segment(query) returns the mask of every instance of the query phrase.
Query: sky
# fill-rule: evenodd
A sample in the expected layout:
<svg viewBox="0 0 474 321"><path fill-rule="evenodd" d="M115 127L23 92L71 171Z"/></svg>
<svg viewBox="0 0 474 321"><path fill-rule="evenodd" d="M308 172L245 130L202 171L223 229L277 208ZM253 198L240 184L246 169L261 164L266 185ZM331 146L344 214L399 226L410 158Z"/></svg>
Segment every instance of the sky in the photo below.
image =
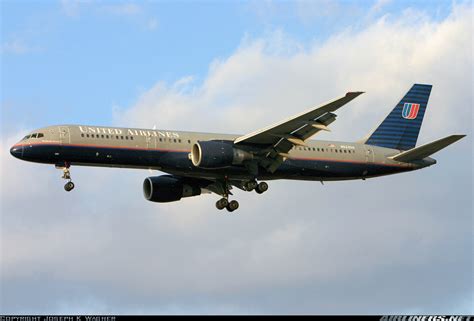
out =
<svg viewBox="0 0 474 321"><path fill-rule="evenodd" d="M1 12L1 150L0 314L16 313L107 314L474 314L474 276L472 111L473 101L473 3L468 1L212 1L23 1L1 0ZM216 195L205 195L167 204L148 203L142 196L142 179L163 173L144 170L72 168L75 191L65 194L60 172L51 166L22 162L10 156L9 148L32 129L58 124L87 124L246 134L354 90L366 92L340 110L331 132L318 134L314 139L357 141L371 131L390 111L414 82L434 84L418 143L423 144L451 134L468 134L463 140L434 155L439 164L419 171L363 181L328 182L269 181L269 191L262 195L238 191L239 210L229 215L215 210Z"/></svg>

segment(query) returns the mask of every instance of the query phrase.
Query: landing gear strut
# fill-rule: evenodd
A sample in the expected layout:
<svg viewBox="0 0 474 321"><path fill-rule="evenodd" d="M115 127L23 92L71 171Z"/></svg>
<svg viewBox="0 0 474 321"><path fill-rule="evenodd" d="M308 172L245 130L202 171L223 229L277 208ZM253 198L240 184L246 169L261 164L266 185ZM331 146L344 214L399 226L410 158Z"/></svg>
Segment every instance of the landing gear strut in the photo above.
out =
<svg viewBox="0 0 474 321"><path fill-rule="evenodd" d="M70 164L66 163L65 162L65 166L63 169L63 174L62 178L68 180L68 181L64 186L65 191L69 192L74 189L75 186L71 179L70 170L69 171Z"/></svg>

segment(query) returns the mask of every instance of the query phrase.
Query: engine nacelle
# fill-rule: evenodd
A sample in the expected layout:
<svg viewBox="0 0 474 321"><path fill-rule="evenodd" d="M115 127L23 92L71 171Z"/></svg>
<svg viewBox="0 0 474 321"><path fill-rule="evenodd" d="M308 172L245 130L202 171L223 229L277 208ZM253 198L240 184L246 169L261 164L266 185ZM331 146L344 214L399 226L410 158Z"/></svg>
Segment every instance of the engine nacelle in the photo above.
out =
<svg viewBox="0 0 474 321"><path fill-rule="evenodd" d="M150 201L155 202L171 202L180 200L182 198L200 195L201 193L201 189L199 186L192 184L188 184L181 179L170 175L162 175L164 176L149 177L144 180L143 186L143 190L145 198Z"/></svg>
<svg viewBox="0 0 474 321"><path fill-rule="evenodd" d="M202 168L212 169L223 168L235 165L241 165L244 161L253 159L253 154L234 147L234 142L222 140L214 140L212 141L199 141L193 145L191 153L191 159L194 166Z"/></svg>

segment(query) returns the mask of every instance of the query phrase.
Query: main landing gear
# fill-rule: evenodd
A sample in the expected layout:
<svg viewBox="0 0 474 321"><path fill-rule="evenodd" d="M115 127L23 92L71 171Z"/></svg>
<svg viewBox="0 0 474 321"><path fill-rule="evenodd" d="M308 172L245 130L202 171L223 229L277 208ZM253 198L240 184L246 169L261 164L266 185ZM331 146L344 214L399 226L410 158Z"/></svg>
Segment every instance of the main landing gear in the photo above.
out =
<svg viewBox="0 0 474 321"><path fill-rule="evenodd" d="M65 166L63 168L63 174L62 178L68 180L68 181L64 186L65 191L69 192L74 189L75 186L71 179L70 170L69 171L70 164L66 163L65 162Z"/></svg>
<svg viewBox="0 0 474 321"><path fill-rule="evenodd" d="M228 197L230 193L227 185L226 184L224 195L225 196L216 202L216 208L220 210L227 209L227 211L232 212L239 208L239 203L235 200L229 201ZM268 190L268 183L264 182L257 183L256 181L249 181L245 183L244 182L243 187L246 191L250 191L255 190L256 193L261 194Z"/></svg>
<svg viewBox="0 0 474 321"><path fill-rule="evenodd" d="M229 195L233 195L230 191L231 186L229 184L226 177L226 179L222 182L221 186L221 190L222 192L223 198L222 198L216 202L216 208L220 210L227 209L228 212L232 212L238 209L239 205L238 201L235 200L229 201Z"/></svg>
<svg viewBox="0 0 474 321"><path fill-rule="evenodd" d="M217 201L216 204L216 208L220 210L222 210L225 208L230 212L232 212L238 209L239 205L238 201L234 200L230 201L229 202L228 197L223 197L223 198Z"/></svg>
<svg viewBox="0 0 474 321"><path fill-rule="evenodd" d="M248 181L243 185L246 191L250 191L254 190L259 194L261 194L267 191L268 189L268 185L266 182L262 182L258 183L255 181Z"/></svg>

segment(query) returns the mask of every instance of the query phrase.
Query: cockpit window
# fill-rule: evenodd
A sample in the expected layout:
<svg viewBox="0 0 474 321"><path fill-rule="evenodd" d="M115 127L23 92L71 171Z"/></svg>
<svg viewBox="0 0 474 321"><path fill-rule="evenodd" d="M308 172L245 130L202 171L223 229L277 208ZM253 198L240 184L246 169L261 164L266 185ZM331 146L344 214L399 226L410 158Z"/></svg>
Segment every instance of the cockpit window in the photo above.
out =
<svg viewBox="0 0 474 321"><path fill-rule="evenodd" d="M44 137L44 134L42 133L35 133L28 135L23 138L22 140L26 140L32 138L40 138Z"/></svg>

